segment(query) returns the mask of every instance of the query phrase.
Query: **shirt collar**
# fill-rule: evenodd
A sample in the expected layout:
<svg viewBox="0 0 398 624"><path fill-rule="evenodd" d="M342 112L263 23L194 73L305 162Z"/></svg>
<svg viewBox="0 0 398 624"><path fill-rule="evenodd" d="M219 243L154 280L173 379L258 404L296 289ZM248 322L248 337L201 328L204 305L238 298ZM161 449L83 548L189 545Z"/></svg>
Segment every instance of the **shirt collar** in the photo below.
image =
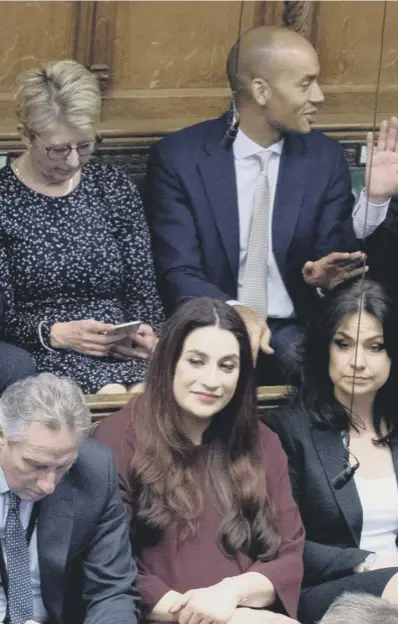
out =
<svg viewBox="0 0 398 624"><path fill-rule="evenodd" d="M251 139L239 128L236 138L233 145L234 156L237 161L265 151L270 151L280 156L282 152L284 142L283 138L278 141L267 148L265 148Z"/></svg>
<svg viewBox="0 0 398 624"><path fill-rule="evenodd" d="M5 493L9 491L10 488L9 487L6 480L4 473L4 472L0 467L0 495Z"/></svg>

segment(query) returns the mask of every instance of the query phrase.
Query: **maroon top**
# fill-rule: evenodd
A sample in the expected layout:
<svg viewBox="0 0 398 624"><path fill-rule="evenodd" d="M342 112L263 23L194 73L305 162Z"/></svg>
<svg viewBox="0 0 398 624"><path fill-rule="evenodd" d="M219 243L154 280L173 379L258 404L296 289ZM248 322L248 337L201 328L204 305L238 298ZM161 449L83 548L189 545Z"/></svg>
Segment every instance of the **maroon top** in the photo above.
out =
<svg viewBox="0 0 398 624"><path fill-rule="evenodd" d="M204 508L196 534L177 545L175 530L166 530L160 543L149 547L143 546L138 564L139 572L139 587L142 600L146 608L151 610L170 589L183 593L190 589L214 585L226 577L236 576L249 571L255 571L265 575L272 583L279 599L288 615L295 619L303 571L302 558L304 539L304 532L299 513L292 497L286 458L277 436L261 423L259 427L260 456L266 468L269 497L275 504L277 521L281 542L276 560L264 563L253 561L242 553L230 558L218 546L217 538L222 517L211 494L204 501ZM128 475L131 461L134 451L134 436L132 424L132 404L133 400L121 410L104 419L94 431L93 437L99 441L108 444L113 450L124 501L131 517L132 498ZM199 458L205 451L205 445L197 447Z"/></svg>

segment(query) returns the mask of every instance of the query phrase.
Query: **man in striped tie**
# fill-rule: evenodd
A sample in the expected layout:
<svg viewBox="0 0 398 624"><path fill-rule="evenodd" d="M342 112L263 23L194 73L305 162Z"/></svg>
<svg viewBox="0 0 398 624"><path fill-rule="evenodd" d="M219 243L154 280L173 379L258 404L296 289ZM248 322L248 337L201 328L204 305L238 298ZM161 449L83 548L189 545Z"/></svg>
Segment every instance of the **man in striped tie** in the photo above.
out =
<svg viewBox="0 0 398 624"><path fill-rule="evenodd" d="M373 154L371 182L356 201L351 191L351 180L342 145L332 138L312 130L313 121L324 96L318 82L319 63L316 51L305 38L285 28L263 26L248 30L233 47L228 57L227 72L233 98L233 109L218 119L203 122L170 135L152 147L144 194L145 203L152 234L154 256L160 293L168 313L186 299L201 296L215 297L236 305L248 328L257 365L259 384L282 382L299 362L298 346L306 326L317 311L319 304L319 288L329 289L364 272L366 260L356 241L371 234L385 218L391 193L398 191L397 118L382 123L377 152ZM262 353L271 353L270 345L275 352L273 358L263 358ZM369 137L369 159L373 137Z"/></svg>
<svg viewBox="0 0 398 624"><path fill-rule="evenodd" d="M138 593L135 585L136 571L129 544L129 531L119 493L118 481L110 450L87 438L91 420L82 393L72 381L44 373L15 383L6 390L0 400L0 619L8 624L24 624L32 620L40 624L74 624L96 622L117 622L121 624L137 624Z"/></svg>

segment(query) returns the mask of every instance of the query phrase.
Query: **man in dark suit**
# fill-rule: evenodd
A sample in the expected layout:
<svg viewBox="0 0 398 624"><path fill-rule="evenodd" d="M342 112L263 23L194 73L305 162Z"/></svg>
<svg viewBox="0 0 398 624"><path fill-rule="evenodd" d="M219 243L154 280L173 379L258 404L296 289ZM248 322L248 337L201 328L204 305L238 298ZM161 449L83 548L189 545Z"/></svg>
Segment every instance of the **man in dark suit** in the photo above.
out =
<svg viewBox="0 0 398 624"><path fill-rule="evenodd" d="M144 198L151 231L160 292L169 314L185 299L202 296L216 297L236 305L248 328L255 356L259 348L270 354L268 324L272 332L272 344L277 362L284 367L297 357L295 346L316 308L318 294L315 287L329 288L362 272L366 257L357 250L357 236L362 238L364 220L369 233L377 224L381 209L368 203L386 205L390 190L377 171L381 169L380 154L373 157L372 194L360 197L353 220L354 197L351 192L351 181L342 146L337 141L311 130L313 118L324 98L318 83L319 64L315 50L303 37L285 28L260 27L248 31L232 49L228 59L227 70L235 106L234 112L180 131L167 137L152 148L144 192ZM268 220L252 226L266 211ZM255 231L261 232L263 249L257 238ZM274 381L268 372L262 383ZM370 218L372 210L376 212L376 225Z"/></svg>
<svg viewBox="0 0 398 624"><path fill-rule="evenodd" d="M100 624L116 622L120 624L137 624L137 600L136 571L129 545L129 532L124 509L119 495L118 480L110 449L83 437L90 425L90 417L81 392L73 382L44 373L15 383L4 392L0 402L0 571L2 582L0 589L0 619L11 624L23 624L29 620L61 624Z"/></svg>
<svg viewBox="0 0 398 624"><path fill-rule="evenodd" d="M366 241L365 249L367 254L370 268L370 276L381 283L387 289L394 300L398 301L398 282L397 277L398 255L398 196L394 196L391 200L385 220L381 224Z"/></svg>

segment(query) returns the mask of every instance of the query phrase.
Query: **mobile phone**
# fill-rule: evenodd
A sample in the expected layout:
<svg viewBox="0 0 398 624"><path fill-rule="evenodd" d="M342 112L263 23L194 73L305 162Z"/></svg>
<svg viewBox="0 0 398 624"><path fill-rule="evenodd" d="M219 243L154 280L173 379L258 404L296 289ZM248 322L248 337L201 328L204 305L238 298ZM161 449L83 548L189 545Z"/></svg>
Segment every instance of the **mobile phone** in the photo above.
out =
<svg viewBox="0 0 398 624"><path fill-rule="evenodd" d="M131 331L132 330L137 330L141 323L141 321L130 321L132 322L128 322L116 325L110 331L109 329L107 333L113 334L116 333L123 333L127 330Z"/></svg>

